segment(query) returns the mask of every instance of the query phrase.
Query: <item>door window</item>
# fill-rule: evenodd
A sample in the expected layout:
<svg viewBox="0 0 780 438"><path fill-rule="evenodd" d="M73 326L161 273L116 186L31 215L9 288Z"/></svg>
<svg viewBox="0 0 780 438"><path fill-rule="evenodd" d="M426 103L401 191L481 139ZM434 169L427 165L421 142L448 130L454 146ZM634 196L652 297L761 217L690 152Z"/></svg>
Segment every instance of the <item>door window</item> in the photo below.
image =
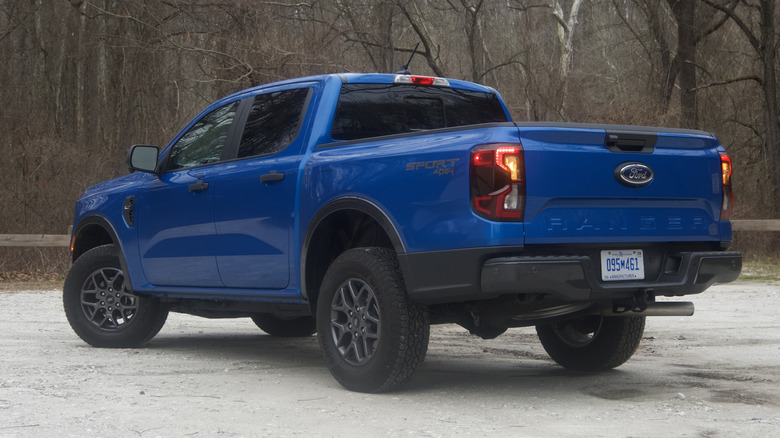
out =
<svg viewBox="0 0 780 438"><path fill-rule="evenodd" d="M311 88L301 88L257 95L250 110L238 150L237 158L274 154L284 149L292 143L298 135L303 117L303 108Z"/></svg>
<svg viewBox="0 0 780 438"><path fill-rule="evenodd" d="M203 117L190 128L174 145L171 151L167 170L183 169L208 164L219 161L228 135L229 129L235 116L239 103L238 101L216 109Z"/></svg>

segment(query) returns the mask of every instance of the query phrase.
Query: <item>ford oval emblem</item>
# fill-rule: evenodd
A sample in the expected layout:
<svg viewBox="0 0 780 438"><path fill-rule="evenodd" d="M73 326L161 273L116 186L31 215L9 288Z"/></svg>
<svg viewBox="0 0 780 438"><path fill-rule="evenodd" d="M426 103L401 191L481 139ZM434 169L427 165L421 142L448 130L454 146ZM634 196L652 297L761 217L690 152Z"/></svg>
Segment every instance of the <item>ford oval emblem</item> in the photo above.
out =
<svg viewBox="0 0 780 438"><path fill-rule="evenodd" d="M648 185L654 178L654 171L648 166L639 162L629 162L620 164L615 170L615 177L620 183L629 187L642 187Z"/></svg>

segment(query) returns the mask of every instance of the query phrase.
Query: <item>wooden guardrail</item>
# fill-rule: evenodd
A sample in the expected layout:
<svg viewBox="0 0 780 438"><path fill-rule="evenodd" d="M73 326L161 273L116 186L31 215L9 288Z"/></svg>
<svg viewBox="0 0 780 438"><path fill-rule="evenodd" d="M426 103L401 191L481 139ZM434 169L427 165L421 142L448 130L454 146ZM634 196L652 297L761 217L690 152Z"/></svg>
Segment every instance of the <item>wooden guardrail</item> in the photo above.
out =
<svg viewBox="0 0 780 438"><path fill-rule="evenodd" d="M780 231L780 220L732 220L732 229L735 231Z"/></svg>
<svg viewBox="0 0 780 438"><path fill-rule="evenodd" d="M40 234L36 235L30 234L6 234L4 235L0 235L0 247L67 247L70 243L70 235L54 235Z"/></svg>
<svg viewBox="0 0 780 438"><path fill-rule="evenodd" d="M66 234L59 235L49 234L0 234L0 247L68 247L70 244L70 240L73 226L69 226Z"/></svg>
<svg viewBox="0 0 780 438"><path fill-rule="evenodd" d="M66 247L70 245L70 233L61 235L45 234L0 234L0 247ZM732 220L732 229L735 231L750 231L765 232L780 231L780 220Z"/></svg>

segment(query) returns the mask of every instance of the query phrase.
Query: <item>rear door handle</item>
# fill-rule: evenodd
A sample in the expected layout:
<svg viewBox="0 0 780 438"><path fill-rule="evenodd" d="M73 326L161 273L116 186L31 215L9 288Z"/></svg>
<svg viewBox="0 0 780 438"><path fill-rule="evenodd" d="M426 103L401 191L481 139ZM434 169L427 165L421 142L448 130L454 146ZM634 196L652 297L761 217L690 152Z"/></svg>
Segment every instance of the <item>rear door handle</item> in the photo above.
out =
<svg viewBox="0 0 780 438"><path fill-rule="evenodd" d="M209 186L209 183L203 182L199 182L188 185L188 188L190 192L199 192L207 190Z"/></svg>
<svg viewBox="0 0 780 438"><path fill-rule="evenodd" d="M284 178L284 173L279 172L275 171L272 171L266 174L265 174L260 177L260 182L263 183L282 181Z"/></svg>

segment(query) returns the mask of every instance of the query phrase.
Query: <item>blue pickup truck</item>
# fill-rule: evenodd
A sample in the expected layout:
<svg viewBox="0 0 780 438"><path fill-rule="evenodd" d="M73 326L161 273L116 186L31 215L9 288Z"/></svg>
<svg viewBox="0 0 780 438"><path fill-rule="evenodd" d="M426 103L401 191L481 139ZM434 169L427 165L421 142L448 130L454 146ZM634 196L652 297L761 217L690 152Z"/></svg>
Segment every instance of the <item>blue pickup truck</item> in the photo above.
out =
<svg viewBox="0 0 780 438"><path fill-rule="evenodd" d="M541 343L554 361L570 370L595 371L617 367L630 358L641 340L646 316L692 315L691 302L655 299L700 293L711 285L736 280L741 270L741 254L731 251L731 161L715 136L701 131L606 125L514 122L496 90L466 81L404 74L334 74L283 81L248 89L215 102L188 124L165 148L137 144L128 151L130 174L88 188L76 204L71 248L73 263L64 285L64 311L74 331L88 344L100 347L134 347L151 339L161 329L170 310L212 318L247 317L270 336L301 337L317 333L327 366L344 388L366 392L388 391L407 381L426 356L430 324L456 323L483 339L495 338L511 327L535 326Z"/></svg>

